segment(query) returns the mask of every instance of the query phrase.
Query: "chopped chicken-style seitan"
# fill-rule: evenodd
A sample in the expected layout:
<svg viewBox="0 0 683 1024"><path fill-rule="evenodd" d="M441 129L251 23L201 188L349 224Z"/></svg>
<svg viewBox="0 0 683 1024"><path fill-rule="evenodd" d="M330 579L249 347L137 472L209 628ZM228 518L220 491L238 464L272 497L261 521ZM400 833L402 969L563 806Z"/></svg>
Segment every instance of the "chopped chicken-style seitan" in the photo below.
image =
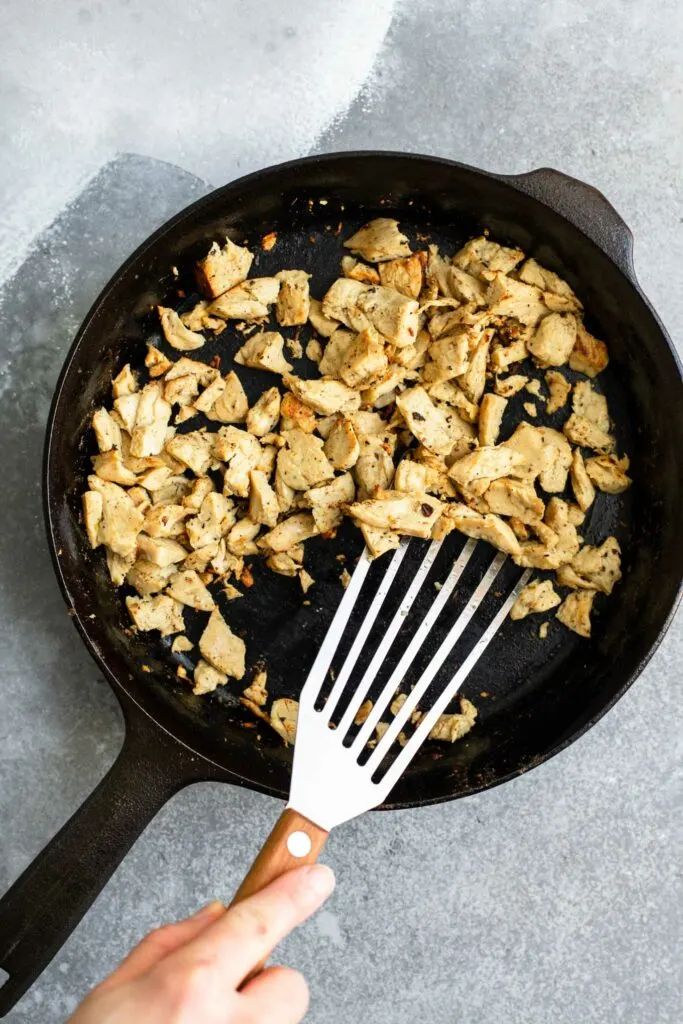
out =
<svg viewBox="0 0 683 1024"><path fill-rule="evenodd" d="M209 419L223 423L241 423L245 421L248 411L248 400L241 382L236 373L232 370L224 379L222 388L207 412ZM193 405L202 412L202 400L206 401L205 397L211 386L207 389Z"/></svg>
<svg viewBox="0 0 683 1024"><path fill-rule="evenodd" d="M467 698L460 698L460 713L441 715L429 734L429 739L451 742L456 742L470 732L474 725L477 717L477 709Z"/></svg>
<svg viewBox="0 0 683 1024"><path fill-rule="evenodd" d="M195 516L186 520L185 525L190 546L195 550L210 544L218 542L235 521L234 503L224 495L211 490L204 498Z"/></svg>
<svg viewBox="0 0 683 1024"><path fill-rule="evenodd" d="M410 536L429 538L441 512L442 504L432 496L426 493L409 495L398 491L387 491L380 497L349 505L349 514L360 522L374 528L398 532Z"/></svg>
<svg viewBox="0 0 683 1024"><path fill-rule="evenodd" d="M103 498L101 494L93 490L89 490L83 493L82 499L84 523L89 543L93 549L98 547L102 542L100 535L100 529L103 517ZM128 553L134 551L134 542L128 549ZM142 524L142 517L140 520L140 527Z"/></svg>
<svg viewBox="0 0 683 1024"><path fill-rule="evenodd" d="M358 303L368 289L367 284L340 276L330 287L322 299L322 313L325 318L339 322L351 330L358 331L365 329L370 322L365 314L359 307Z"/></svg>
<svg viewBox="0 0 683 1024"><path fill-rule="evenodd" d="M248 367L269 371L281 375L290 372L294 368L286 360L283 354L284 340L280 332L266 331L255 335L246 342L235 355L235 362Z"/></svg>
<svg viewBox="0 0 683 1024"><path fill-rule="evenodd" d="M170 538L152 538L141 532L137 539L138 552L148 561L163 568L183 561L187 553L183 545Z"/></svg>
<svg viewBox="0 0 683 1024"><path fill-rule="evenodd" d="M416 300L410 299L390 288L379 286L366 288L358 298L357 306L370 324L383 335L387 342L400 348L414 343L417 337L419 328L418 304Z"/></svg>
<svg viewBox="0 0 683 1024"><path fill-rule="evenodd" d="M486 380L486 369L489 356L491 337L491 331L484 331L481 336L471 356L469 365L465 373L460 377L459 382L467 398L475 404L479 403L485 390Z"/></svg>
<svg viewBox="0 0 683 1024"><path fill-rule="evenodd" d="M286 392L281 401L279 431L281 437L287 430L298 429L306 433L315 433L318 421L314 411L291 392Z"/></svg>
<svg viewBox="0 0 683 1024"><path fill-rule="evenodd" d="M546 412L550 415L558 411L564 407L571 392L572 386L563 373L557 370L548 370L545 374L545 379L550 393L550 397L546 406Z"/></svg>
<svg viewBox="0 0 683 1024"><path fill-rule="evenodd" d="M259 670L255 674L250 685L243 692L243 697L254 702L258 707L263 707L267 703L268 697L268 692L266 687L267 679L267 671L263 670Z"/></svg>
<svg viewBox="0 0 683 1024"><path fill-rule="evenodd" d="M629 461L627 457L619 459L611 455L604 455L588 459L586 463L586 471L590 480L597 488L605 493L618 494L626 490L631 485L631 480L626 471L629 467Z"/></svg>
<svg viewBox="0 0 683 1024"><path fill-rule="evenodd" d="M237 285L246 279L253 261L253 255L248 248L239 246L227 238L222 248L214 241L209 252L197 265L197 278L200 289L211 298L216 298Z"/></svg>
<svg viewBox="0 0 683 1024"><path fill-rule="evenodd" d="M195 399L193 406L193 410L207 414L209 414L224 391L227 383L219 376Z"/></svg>
<svg viewBox="0 0 683 1024"><path fill-rule="evenodd" d="M519 280L539 288L544 292L544 299L549 308L558 311L578 311L583 307L569 285L555 273L543 267L535 259L527 259L519 270Z"/></svg>
<svg viewBox="0 0 683 1024"><path fill-rule="evenodd" d="M324 453L324 443L322 439L298 429L287 430L285 437L286 444L277 455L277 469L282 480L295 491L305 491L334 477L334 469Z"/></svg>
<svg viewBox="0 0 683 1024"><path fill-rule="evenodd" d="M388 218L377 218L362 227L353 235L344 242L345 247L369 262L378 262L411 256L408 238L399 231L399 221Z"/></svg>
<svg viewBox="0 0 683 1024"><path fill-rule="evenodd" d="M229 676L239 680L244 677L246 647L244 641L233 633L218 610L214 608L212 612L206 627L199 640L199 648L202 655L210 665Z"/></svg>
<svg viewBox="0 0 683 1024"><path fill-rule="evenodd" d="M581 452L576 448L573 453L570 474L572 487L576 501L580 509L585 512L593 503L595 499L595 489L587 471Z"/></svg>
<svg viewBox="0 0 683 1024"><path fill-rule="evenodd" d="M339 327L329 337L324 349L322 357L318 365L319 373L324 376L338 377L340 369L346 359L347 352L354 340L355 334L345 328Z"/></svg>
<svg viewBox="0 0 683 1024"><path fill-rule="evenodd" d="M567 438L577 446L589 448L602 453L612 452L614 448L614 438L608 433L599 427L594 421L576 413L572 413L564 425L563 430Z"/></svg>
<svg viewBox="0 0 683 1024"><path fill-rule="evenodd" d="M121 435L121 428L108 411L104 408L100 408L93 414L92 421L92 426L95 433L100 453L106 453L113 449L120 449L122 440Z"/></svg>
<svg viewBox="0 0 683 1024"><path fill-rule="evenodd" d="M194 644L184 635L180 635L175 637L171 645L171 650L175 653L184 653L188 652L194 648Z"/></svg>
<svg viewBox="0 0 683 1024"><path fill-rule="evenodd" d="M500 271L496 271L491 274L491 282L486 294L486 298L490 311L497 317L509 317L517 319L521 323L533 328L549 311L543 300L543 296L539 289L508 277Z"/></svg>
<svg viewBox="0 0 683 1024"><path fill-rule="evenodd" d="M480 280L454 264L449 268L448 275L450 289L454 296L463 303L472 303L478 306L485 305L486 288L484 283Z"/></svg>
<svg viewBox="0 0 683 1024"><path fill-rule="evenodd" d="M385 352L383 338L372 328L367 328L356 335L346 349L343 360L339 368L339 375L345 384L350 388L367 387L375 377L380 376L385 373L388 368L388 358Z"/></svg>
<svg viewBox="0 0 683 1024"><path fill-rule="evenodd" d="M420 296L423 284L423 254L414 253L409 256L384 262L379 265L379 282L385 287L392 288L409 298L416 299Z"/></svg>
<svg viewBox="0 0 683 1024"><path fill-rule="evenodd" d="M170 577L166 592L171 597L182 604L187 605L200 611L212 611L216 605L209 591L194 570L183 570Z"/></svg>
<svg viewBox="0 0 683 1024"><path fill-rule="evenodd" d="M531 484L538 476L542 488L549 493L561 493L565 488L572 457L572 450L566 438L557 431L547 427L537 427L522 421L511 437L502 445L516 451L525 458L523 464L516 469L515 475Z"/></svg>
<svg viewBox="0 0 683 1024"><path fill-rule="evenodd" d="M523 523L530 523L542 519L545 511L544 502L538 496L532 484L525 483L511 478L500 478L492 481L484 493L484 498L491 512L497 515L513 517Z"/></svg>
<svg viewBox="0 0 683 1024"><path fill-rule="evenodd" d="M470 538L484 540L503 552L514 556L520 554L520 544L508 523L499 516L488 513L480 513L463 504L449 503L442 512L434 534L435 539L441 539L455 528Z"/></svg>
<svg viewBox="0 0 683 1024"><path fill-rule="evenodd" d="M496 444L500 433L502 422L508 402L506 398L492 393L487 393L482 398L479 410L479 443L483 446L491 446Z"/></svg>
<svg viewBox="0 0 683 1024"><path fill-rule="evenodd" d="M159 305L158 310L162 329L166 340L173 348L182 351L191 351L202 347L206 340L202 334L189 330L183 323L179 315L174 310Z"/></svg>
<svg viewBox="0 0 683 1024"><path fill-rule="evenodd" d="M394 484L394 489L408 493L415 491L426 491L429 473L429 469L426 465L419 463L405 457L395 469Z"/></svg>
<svg viewBox="0 0 683 1024"><path fill-rule="evenodd" d="M266 473L253 469L250 473L249 514L250 521L272 528L277 524L280 513L278 498L270 484Z"/></svg>
<svg viewBox="0 0 683 1024"><path fill-rule="evenodd" d="M535 580L523 588L512 607L510 611L510 619L519 620L531 614L541 613L558 606L561 602L560 596L556 593L550 580Z"/></svg>
<svg viewBox="0 0 683 1024"><path fill-rule="evenodd" d="M212 459L212 435L199 431L193 431L186 434L177 434L166 443L166 450L171 456L194 473L198 477L204 476L211 465Z"/></svg>
<svg viewBox="0 0 683 1024"><path fill-rule="evenodd" d="M570 593L564 600L557 611L556 616L560 622L572 631L585 638L591 638L591 621L590 617L595 596L595 591L589 590L577 590Z"/></svg>
<svg viewBox="0 0 683 1024"><path fill-rule="evenodd" d="M484 236L479 236L472 239L453 256L453 264L463 270L477 277L481 277L485 271L498 271L507 274L514 270L524 258L524 254L521 250L503 246Z"/></svg>
<svg viewBox="0 0 683 1024"><path fill-rule="evenodd" d="M363 537L372 558L377 558L388 551L393 550L399 547L401 540L401 535L393 530L383 529L372 527L365 523L360 522L360 527Z"/></svg>
<svg viewBox="0 0 683 1024"><path fill-rule="evenodd" d="M263 277L246 280L230 289L211 303L207 310L207 315L217 317L226 320L232 319L250 321L258 321L267 318L269 314L269 306L273 305L277 300L280 288L280 282L277 278L269 277Z"/></svg>
<svg viewBox="0 0 683 1024"><path fill-rule="evenodd" d="M572 407L575 414L588 420L594 424L605 434L609 433L610 427L610 420L606 398L595 391L590 381L580 381L575 385L572 398Z"/></svg>
<svg viewBox="0 0 683 1024"><path fill-rule="evenodd" d="M323 348L321 343L317 338L313 337L307 342L305 350L306 357L317 364L319 364L323 355Z"/></svg>
<svg viewBox="0 0 683 1024"><path fill-rule="evenodd" d="M420 443L436 454L448 455L453 447L455 440L445 412L433 403L427 391L421 386L404 390L397 398L396 404L404 418L408 428Z"/></svg>
<svg viewBox="0 0 683 1024"><path fill-rule="evenodd" d="M166 438L168 425L172 409L170 405L163 396L161 383L157 382L151 382L144 387L140 393L137 405L134 424L131 434L130 445L130 454L134 457L141 458L157 455L161 452Z"/></svg>
<svg viewBox="0 0 683 1024"><path fill-rule="evenodd" d="M200 658L195 668L194 677L193 693L196 695L203 695L214 691L218 686L222 686L226 684L228 680L228 675L214 667L202 658Z"/></svg>
<svg viewBox="0 0 683 1024"><path fill-rule="evenodd" d="M453 256L422 237L414 250L395 219L380 216L343 241L338 277L322 295L316 286L317 268L272 268L271 276L251 277L254 254L231 240L215 242L194 269L201 297L178 310L162 304L157 307L165 343L152 339L142 346L138 363L124 365L112 382L110 403L93 411L92 473L83 500L83 529L90 547L102 551L112 585L133 588L126 602L134 627L176 636L170 651L183 657L177 672L201 696L244 676L249 652L219 610L263 584L244 559L251 556L292 583L300 598L316 583L305 562L308 540L334 538L346 517L360 529L370 558L381 558L410 537L443 540L452 530L489 543L523 567L545 570L571 592L562 602L548 577L524 587L510 612L512 620L557 608L557 619L584 637L590 635L594 594L609 595L621 577L621 547L614 536L590 546L577 531L604 493L619 494L630 485L628 456L619 455L606 398L592 381L608 364L607 345L585 330L583 305L569 283L518 249L501 245L484 235L471 239ZM288 697L275 701L268 713L265 669L238 699L289 743L294 742L298 704ZM453 742L473 727L477 709L463 698L459 714L442 715L429 736ZM189 616L211 614L193 658L182 619L185 606ZM211 341L211 361L190 357ZM260 239L263 253L273 250L275 231ZM348 585L351 565L332 574ZM294 374L284 348L301 368ZM377 737L390 726L379 721ZM414 710L412 727L423 717Z"/></svg>
<svg viewBox="0 0 683 1024"><path fill-rule="evenodd" d="M316 412L324 416L328 416L336 413L353 411L360 407L361 401L359 394L341 381L330 378L324 378L320 380L303 380L290 375L285 375L284 382L294 395Z"/></svg>
<svg viewBox="0 0 683 1024"><path fill-rule="evenodd" d="M112 382L112 394L115 399L135 393L138 389L138 384L136 376L132 371L130 365L126 364Z"/></svg>
<svg viewBox="0 0 683 1024"><path fill-rule="evenodd" d="M281 737L287 745L293 745L295 741L299 706L297 701L290 698L282 698L273 702L270 713L270 723L272 727Z"/></svg>
<svg viewBox="0 0 683 1024"><path fill-rule="evenodd" d="M445 335L428 345L427 353L432 362L427 364L424 370L424 376L429 378L430 384L437 385L467 373L470 367L470 339L467 332L462 331L449 335Z"/></svg>
<svg viewBox="0 0 683 1024"><path fill-rule="evenodd" d="M449 471L449 476L462 488L467 488L477 481L484 480L493 480L511 475L516 475L516 470L525 464L524 455L508 447L486 446L478 449L454 462Z"/></svg>
<svg viewBox="0 0 683 1024"><path fill-rule="evenodd" d="M615 537L609 537L598 547L586 545L576 554L571 563L572 570L584 581L581 585L589 589L594 589L606 594L611 594L614 586L621 578L621 548Z"/></svg>
<svg viewBox="0 0 683 1024"><path fill-rule="evenodd" d="M577 325L575 317L571 314L551 313L543 318L532 336L527 342L527 349L543 366L564 366L568 361L576 341Z"/></svg>
<svg viewBox="0 0 683 1024"><path fill-rule="evenodd" d="M313 516L308 513L296 513L281 521L276 527L261 538L258 545L270 553L286 552L295 546L319 533Z"/></svg>
<svg viewBox="0 0 683 1024"><path fill-rule="evenodd" d="M343 507L354 500L355 494L355 485L351 473L346 473L336 477L329 483L309 490L304 493L304 500L311 510L316 526L320 533L327 533L339 526L343 518Z"/></svg>
<svg viewBox="0 0 683 1024"><path fill-rule="evenodd" d="M309 321L316 332L322 337L329 338L339 326L339 321L328 317L323 314L322 306L322 302L316 299L310 298L309 303Z"/></svg>
<svg viewBox="0 0 683 1024"><path fill-rule="evenodd" d="M101 514L97 536L100 542L119 555L126 557L135 550L137 538L143 526L144 516L126 492L123 487L111 482L102 480L96 476L89 476L88 481L91 492L97 492L102 500Z"/></svg>
<svg viewBox="0 0 683 1024"><path fill-rule="evenodd" d="M310 310L309 274L300 270L282 270L276 276L280 283L280 288L276 304L276 316L278 323L282 326L293 326L305 324L308 319Z"/></svg>
<svg viewBox="0 0 683 1024"><path fill-rule="evenodd" d="M345 471L354 467L359 459L361 451L359 442L351 420L344 416L338 416L335 421L324 443L324 453L335 470Z"/></svg>
<svg viewBox="0 0 683 1024"><path fill-rule="evenodd" d="M153 537L178 537L185 531L185 519L191 515L191 510L182 505L169 503L151 507L145 514L143 529L146 534Z"/></svg>
<svg viewBox="0 0 683 1024"><path fill-rule="evenodd" d="M226 537L226 545L231 554L240 558L246 555L259 553L254 539L260 534L261 524L254 522L249 516L245 516L231 527Z"/></svg>
<svg viewBox="0 0 683 1024"><path fill-rule="evenodd" d="M571 369L584 374L592 379L605 369L609 360L607 347L605 343L595 338L579 322L578 327L576 341L569 360L569 365Z"/></svg>
<svg viewBox="0 0 683 1024"><path fill-rule="evenodd" d="M514 374L504 378L497 377L494 386L495 393L506 398L511 398L525 387L529 380L528 377L518 374Z"/></svg>
<svg viewBox="0 0 683 1024"><path fill-rule="evenodd" d="M98 477L127 487L134 486L137 482L137 476L133 471L127 468L121 453L118 449L113 449L105 453L92 457L93 470Z"/></svg>
<svg viewBox="0 0 683 1024"><path fill-rule="evenodd" d="M179 566L172 564L164 567L158 566L151 562L138 558L127 573L126 582L133 586L140 596L147 596L159 593L164 590L171 576L177 572Z"/></svg>
<svg viewBox="0 0 683 1024"><path fill-rule="evenodd" d="M136 628L142 631L158 630L163 637L185 630L181 603L166 595L143 597L126 597L126 604L131 617Z"/></svg>
<svg viewBox="0 0 683 1024"><path fill-rule="evenodd" d="M264 436L275 428L280 417L281 399L280 393L277 388L273 387L264 392L246 414L246 423L248 432L259 438Z"/></svg>
<svg viewBox="0 0 683 1024"><path fill-rule="evenodd" d="M367 284L377 285L382 283L379 272L374 268L358 260L351 256L344 256L341 260L341 268L343 275L347 278Z"/></svg>

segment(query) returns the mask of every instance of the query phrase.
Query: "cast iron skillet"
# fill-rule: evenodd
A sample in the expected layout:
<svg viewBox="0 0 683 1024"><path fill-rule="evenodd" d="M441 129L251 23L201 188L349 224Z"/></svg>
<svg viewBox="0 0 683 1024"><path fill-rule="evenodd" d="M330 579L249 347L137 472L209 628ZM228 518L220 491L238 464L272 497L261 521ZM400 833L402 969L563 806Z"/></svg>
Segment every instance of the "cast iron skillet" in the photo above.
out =
<svg viewBox="0 0 683 1024"><path fill-rule="evenodd" d="M276 230L279 242L270 254L260 253L253 275L291 266L311 270L313 294L320 295L335 276L339 257L338 223L347 233L380 212L396 214L413 240L441 242L449 252L486 226L496 240L519 246L567 279L585 301L589 326L609 343L611 365L600 379L616 422L620 448L631 454L634 485L623 500L601 497L582 531L589 542L615 531L624 549L624 579L609 601L599 604L593 641L581 641L555 623L546 642L537 639L538 621L508 622L467 684L480 708L480 721L469 739L450 747L427 745L391 796L390 807L417 806L471 794L521 774L563 749L595 722L626 691L658 645L680 598L683 548L678 527L683 500L683 383L672 344L634 279L631 232L600 192L557 172L545 169L518 176L493 175L442 159L393 153L363 152L308 158L255 173L204 197L162 227L131 256L96 300L70 351L58 383L48 425L45 454L45 504L48 538L57 575L77 629L120 700L126 722L125 744L114 766L88 799L0 902L0 964L10 976L0 991L0 1015L5 1014L40 973L81 918L143 828L171 795L192 781L221 779L280 797L286 796L291 753L266 729L257 741L252 721L230 692L210 699L194 697L175 673L177 665L165 642L129 633L119 597L111 588L101 552L89 552L78 510L93 444L86 429L93 408L107 399L111 378L127 360L139 365L145 339L157 330L149 305L178 303L177 288L194 289L187 267L224 233L257 246L261 235ZM259 574L249 599L230 605L230 620L268 664L271 694L296 695L340 595L336 552L359 553L357 536L348 531L334 544L312 542L309 569L317 580L313 605L305 607L296 581ZM225 367L239 342L228 332L202 350L202 360L222 353ZM263 376L256 372L246 380L251 399L264 388Z"/></svg>

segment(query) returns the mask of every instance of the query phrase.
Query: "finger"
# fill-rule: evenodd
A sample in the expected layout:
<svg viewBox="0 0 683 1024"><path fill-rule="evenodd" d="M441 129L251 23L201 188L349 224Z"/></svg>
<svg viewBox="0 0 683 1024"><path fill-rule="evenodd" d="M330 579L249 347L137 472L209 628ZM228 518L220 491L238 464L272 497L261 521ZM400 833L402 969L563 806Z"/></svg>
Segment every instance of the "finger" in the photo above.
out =
<svg viewBox="0 0 683 1024"><path fill-rule="evenodd" d="M145 973L167 956L194 939L205 929L225 914L225 907L220 901L213 901L192 916L182 921L163 926L149 933L130 953L113 973L97 987L100 992L133 980Z"/></svg>
<svg viewBox="0 0 683 1024"><path fill-rule="evenodd" d="M191 942L167 958L164 965L170 970L190 969L198 963L214 963L225 981L226 988L231 990L238 986L252 968L267 958L279 941L314 912L330 894L334 887L334 875L330 868L322 865L312 865L298 868L282 876L261 891L232 907Z"/></svg>
<svg viewBox="0 0 683 1024"><path fill-rule="evenodd" d="M242 991L241 998L245 1000L249 1008L249 1019L259 1020L259 1024L270 1024L275 1021L279 1024L296 1024L303 1019L308 1008L309 996L307 983L299 972L287 967L276 966L267 968L256 978L249 982Z"/></svg>

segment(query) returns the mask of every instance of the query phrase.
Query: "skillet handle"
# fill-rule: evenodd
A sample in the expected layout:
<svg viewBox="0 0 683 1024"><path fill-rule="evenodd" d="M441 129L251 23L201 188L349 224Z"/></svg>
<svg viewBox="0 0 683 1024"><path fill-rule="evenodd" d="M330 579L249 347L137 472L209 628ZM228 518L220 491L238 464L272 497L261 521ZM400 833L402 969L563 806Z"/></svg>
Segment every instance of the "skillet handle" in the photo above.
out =
<svg viewBox="0 0 683 1024"><path fill-rule="evenodd" d="M0 965L9 976L0 987L0 1017L5 1015L39 976L78 924L132 845L160 808L183 786L199 779L199 759L149 721L146 715L128 715L124 744L113 766L88 798L29 866L0 901Z"/></svg>
<svg viewBox="0 0 683 1024"><path fill-rule="evenodd" d="M493 175L499 179L540 201L564 217L597 244L627 276L632 282L637 283L633 262L633 236L629 227L605 196L596 188L566 174L550 168L542 168L516 175Z"/></svg>

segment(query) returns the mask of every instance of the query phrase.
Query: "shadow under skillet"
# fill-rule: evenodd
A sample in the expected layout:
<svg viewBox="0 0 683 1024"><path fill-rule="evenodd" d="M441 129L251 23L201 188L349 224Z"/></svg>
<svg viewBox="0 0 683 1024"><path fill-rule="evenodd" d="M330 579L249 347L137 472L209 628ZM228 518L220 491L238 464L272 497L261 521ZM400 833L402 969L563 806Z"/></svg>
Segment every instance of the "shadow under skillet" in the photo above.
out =
<svg viewBox="0 0 683 1024"><path fill-rule="evenodd" d="M122 725L115 699L71 625L53 573L44 533L41 497L41 474L44 431L55 382L73 337L94 299L125 258L164 221L211 189L206 183L170 164L135 155L122 155L106 165L35 243L23 265L0 290L0 428L2 491L0 506L0 697L0 833L0 892L6 888L85 797L113 761L122 741Z"/></svg>

